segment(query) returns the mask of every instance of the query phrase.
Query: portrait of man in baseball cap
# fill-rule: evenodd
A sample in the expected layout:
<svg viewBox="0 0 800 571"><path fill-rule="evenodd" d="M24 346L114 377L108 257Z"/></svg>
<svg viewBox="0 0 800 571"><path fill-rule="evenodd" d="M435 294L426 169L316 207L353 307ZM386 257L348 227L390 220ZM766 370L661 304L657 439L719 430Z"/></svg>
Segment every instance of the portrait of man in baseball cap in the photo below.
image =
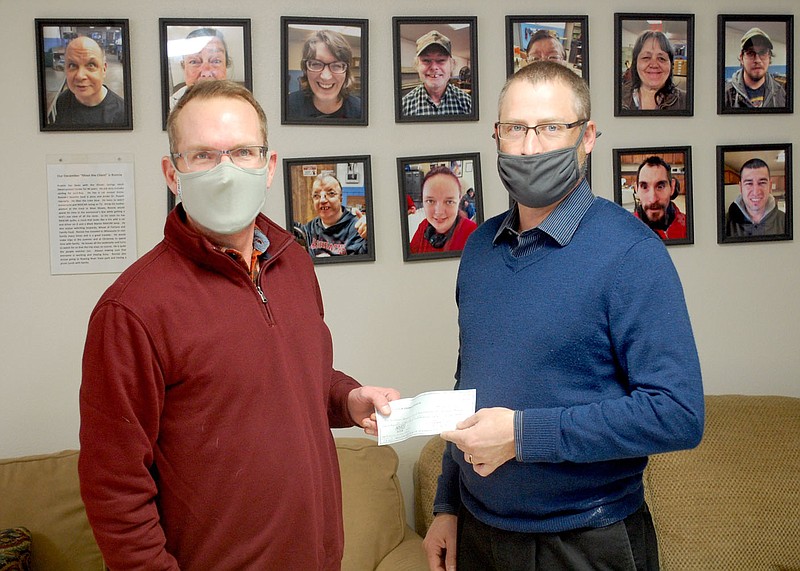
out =
<svg viewBox="0 0 800 571"><path fill-rule="evenodd" d="M396 97L396 121L428 121L477 120L477 47L476 18L470 17L456 20L407 18L395 17L394 22L395 87Z"/></svg>
<svg viewBox="0 0 800 571"><path fill-rule="evenodd" d="M718 113L743 113L758 112L786 113L792 111L792 23L791 16L761 16L756 21L753 16L733 15L719 15L718 32L720 45L718 93Z"/></svg>

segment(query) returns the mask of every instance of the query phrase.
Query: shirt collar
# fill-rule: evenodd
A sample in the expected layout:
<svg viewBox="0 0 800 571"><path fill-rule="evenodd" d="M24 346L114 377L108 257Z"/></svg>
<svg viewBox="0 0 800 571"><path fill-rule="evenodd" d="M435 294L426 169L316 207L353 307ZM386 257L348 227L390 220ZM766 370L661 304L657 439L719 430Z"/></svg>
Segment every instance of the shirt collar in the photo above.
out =
<svg viewBox="0 0 800 571"><path fill-rule="evenodd" d="M585 177L583 177L577 186L547 217L539 226L526 232L538 230L547 234L555 240L561 247L569 243L577 229L583 217L590 207L595 198ZM513 206L504 219L495 235L492 243L496 245L511 236L519 236L517 229L519 225L519 214L517 205Z"/></svg>
<svg viewBox="0 0 800 571"><path fill-rule="evenodd" d="M253 252L249 261L245 260L241 252L233 248L219 247L218 249L225 254L248 267L252 279L255 280L260 266L259 258L265 255L270 244L270 242L265 233L255 226L253 240Z"/></svg>
<svg viewBox="0 0 800 571"><path fill-rule="evenodd" d="M748 211L741 194L738 194L734 200L734 202L741 211L745 217L750 223L754 223ZM768 198L767 203L762 221L776 206L776 202L774 196L770 195Z"/></svg>
<svg viewBox="0 0 800 571"><path fill-rule="evenodd" d="M440 99L439 107L448 97L452 91L452 84L448 83L445 88L445 89ZM423 94L429 103L436 105L428 92L423 84Z"/></svg>
<svg viewBox="0 0 800 571"><path fill-rule="evenodd" d="M259 252L260 256L267 252L270 242L265 233L256 225L254 229L253 246L254 250Z"/></svg>

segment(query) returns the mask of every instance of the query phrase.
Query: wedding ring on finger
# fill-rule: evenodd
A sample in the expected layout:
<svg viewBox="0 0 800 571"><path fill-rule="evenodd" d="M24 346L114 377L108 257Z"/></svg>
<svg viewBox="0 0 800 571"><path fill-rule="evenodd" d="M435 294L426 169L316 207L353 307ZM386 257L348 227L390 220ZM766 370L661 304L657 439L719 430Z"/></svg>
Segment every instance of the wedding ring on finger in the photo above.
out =
<svg viewBox="0 0 800 571"><path fill-rule="evenodd" d="M473 455L471 454L469 454L467 460L469 464L473 464Z"/></svg>

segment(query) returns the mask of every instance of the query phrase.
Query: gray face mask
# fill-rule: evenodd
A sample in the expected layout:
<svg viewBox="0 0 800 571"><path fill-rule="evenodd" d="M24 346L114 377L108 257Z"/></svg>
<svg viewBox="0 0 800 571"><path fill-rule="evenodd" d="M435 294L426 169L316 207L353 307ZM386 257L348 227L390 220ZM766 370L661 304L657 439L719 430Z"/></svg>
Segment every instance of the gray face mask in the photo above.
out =
<svg viewBox="0 0 800 571"><path fill-rule="evenodd" d="M228 235L239 232L248 226L257 216L265 202L268 184L268 167L248 169L242 168L231 162L221 162L210 170L184 173L176 171L179 197L187 214L200 226L217 234Z"/></svg>
<svg viewBox="0 0 800 571"><path fill-rule="evenodd" d="M513 200L524 206L532 208L542 208L552 205L564 197L574 188L584 175L584 170L580 164L578 150L587 127L584 122L577 141L573 146L533 155L515 155L502 152L498 149L497 167L500 178Z"/></svg>

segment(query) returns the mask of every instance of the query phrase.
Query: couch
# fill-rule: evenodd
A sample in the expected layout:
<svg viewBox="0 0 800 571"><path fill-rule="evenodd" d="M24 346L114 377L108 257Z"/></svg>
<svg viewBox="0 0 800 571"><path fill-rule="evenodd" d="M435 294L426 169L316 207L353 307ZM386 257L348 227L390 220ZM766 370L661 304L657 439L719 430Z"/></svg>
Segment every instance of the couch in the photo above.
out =
<svg viewBox="0 0 800 571"><path fill-rule="evenodd" d="M32 538L32 569L42 571L100 571L104 569L103 561L93 537L79 493L77 470L78 451L71 450L50 454L0 460L0 529L23 527L30 530ZM345 530L345 549L342 571L426 571L428 567L422 549L422 539L406 524L404 503L397 475L398 456L390 446L378 447L373 440L362 438L338 438L336 443L343 483L343 506Z"/></svg>
<svg viewBox="0 0 800 571"><path fill-rule="evenodd" d="M660 564L663 571L711 570L730 571L800 571L800 398L775 396L707 395L705 431L701 444L696 449L653 455L644 474L645 496L652 513L659 543ZM432 508L437 479L441 471L441 459L444 443L437 435L426 443L414 468L416 529L423 537L432 519Z"/></svg>

